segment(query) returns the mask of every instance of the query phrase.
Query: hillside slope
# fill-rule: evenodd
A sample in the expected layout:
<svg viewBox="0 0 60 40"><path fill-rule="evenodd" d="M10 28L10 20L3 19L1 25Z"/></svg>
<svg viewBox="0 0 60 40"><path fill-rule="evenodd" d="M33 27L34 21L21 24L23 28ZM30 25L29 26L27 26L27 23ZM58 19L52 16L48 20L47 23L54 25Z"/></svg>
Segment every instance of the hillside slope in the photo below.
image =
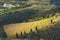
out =
<svg viewBox="0 0 60 40"><path fill-rule="evenodd" d="M11 12L1 13L0 16L0 25L11 24L12 23L16 23L27 22L31 20L32 21L39 20L43 18L47 18L53 16L54 15L56 11L55 12L56 8L55 6L48 6L50 5L46 6L40 5L41 6L35 5L34 5L30 7L22 8L17 10L9 11Z"/></svg>
<svg viewBox="0 0 60 40"><path fill-rule="evenodd" d="M56 23L57 22L56 18L57 19L54 15L53 17L41 20L37 21L24 23L20 23L12 24L4 25L4 29L8 36L8 37L15 37L16 33L20 34L21 32L24 33L24 32L29 33L30 31L31 28L34 32L37 25L38 29L42 29L49 28L49 26L53 25L51 23L51 19L54 20L52 21ZM12 36L12 35L13 35L14 36Z"/></svg>

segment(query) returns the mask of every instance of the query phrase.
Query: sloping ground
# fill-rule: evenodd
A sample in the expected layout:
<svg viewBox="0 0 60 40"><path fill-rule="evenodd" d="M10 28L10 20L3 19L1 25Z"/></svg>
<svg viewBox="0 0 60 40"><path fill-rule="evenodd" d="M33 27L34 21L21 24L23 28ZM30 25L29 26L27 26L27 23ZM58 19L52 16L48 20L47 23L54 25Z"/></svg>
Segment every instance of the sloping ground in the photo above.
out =
<svg viewBox="0 0 60 40"><path fill-rule="evenodd" d="M57 22L56 18L57 19L54 15L53 17L41 20L37 21L24 23L20 23L12 24L4 25L4 29L8 36L9 37L15 37L16 33L20 34L21 32L24 33L24 32L29 33L30 31L31 28L34 32L36 27L36 25L39 29L43 29L48 28L52 25L54 24L51 24L51 19L54 20L52 21L56 23ZM47 26L48 26L48 27L47 28Z"/></svg>
<svg viewBox="0 0 60 40"><path fill-rule="evenodd" d="M50 6L46 7L48 6L42 6L34 5L31 7L23 8L21 9L9 12L0 14L0 25L10 24L13 23L17 23L15 22L19 23L20 22L30 21L34 20L32 21L38 20L44 18L42 17L47 18L49 15L49 17L55 14L54 10L50 10L56 8L54 7L48 7Z"/></svg>

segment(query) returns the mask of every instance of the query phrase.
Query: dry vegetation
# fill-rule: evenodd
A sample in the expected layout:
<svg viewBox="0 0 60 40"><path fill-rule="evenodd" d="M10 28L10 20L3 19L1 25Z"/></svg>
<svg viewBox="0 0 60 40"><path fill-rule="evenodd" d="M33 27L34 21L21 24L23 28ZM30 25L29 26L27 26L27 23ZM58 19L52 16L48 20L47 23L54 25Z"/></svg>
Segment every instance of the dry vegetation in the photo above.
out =
<svg viewBox="0 0 60 40"><path fill-rule="evenodd" d="M36 25L39 29L43 29L48 28L52 25L51 23L51 19L54 20L52 21L56 23L57 22L56 18L57 19L54 15L53 17L41 20L32 22L22 23L18 23L14 24L4 25L4 29L8 36L8 37L14 37L16 33L20 34L22 32L23 34L25 30L27 34L28 32L29 34L30 30L31 28L34 32L36 27ZM48 26L48 27L47 28L47 26ZM12 36L12 35L13 35L14 36Z"/></svg>

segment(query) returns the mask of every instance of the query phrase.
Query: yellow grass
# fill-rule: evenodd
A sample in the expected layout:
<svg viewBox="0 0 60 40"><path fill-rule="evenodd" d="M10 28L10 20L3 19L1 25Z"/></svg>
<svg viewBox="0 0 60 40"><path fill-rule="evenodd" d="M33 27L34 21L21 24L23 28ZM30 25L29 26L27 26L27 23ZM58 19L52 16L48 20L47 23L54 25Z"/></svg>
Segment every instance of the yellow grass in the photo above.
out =
<svg viewBox="0 0 60 40"><path fill-rule="evenodd" d="M34 32L36 27L36 25L39 29L43 29L49 27L51 24L51 19L56 22L57 22L56 17L54 15L53 17L41 20L32 22L20 23L13 24L5 25L4 24L4 29L8 36L9 37L14 37L16 33L20 34L22 32L23 34L25 30L27 34L28 32L29 34L31 28Z"/></svg>

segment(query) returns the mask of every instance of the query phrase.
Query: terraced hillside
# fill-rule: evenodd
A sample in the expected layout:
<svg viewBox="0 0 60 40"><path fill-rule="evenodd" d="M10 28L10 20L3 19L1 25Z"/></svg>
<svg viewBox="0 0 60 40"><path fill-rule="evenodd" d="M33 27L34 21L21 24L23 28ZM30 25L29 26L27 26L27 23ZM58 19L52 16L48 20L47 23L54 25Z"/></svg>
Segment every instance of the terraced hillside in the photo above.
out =
<svg viewBox="0 0 60 40"><path fill-rule="evenodd" d="M0 22L1 24L0 25L2 25L2 24L5 25L5 24L16 23L16 22L27 22L27 21L34 21L34 20L38 20L43 18L47 18L53 16L55 14L55 10L54 10L55 7L50 7L50 8L48 8L49 6L46 6L44 7L42 6L42 8L41 8L36 5L35 5L35 7L34 6L28 7L27 8L22 8L22 9L15 10L10 12L2 13L2 14L0 14ZM37 7L38 7L38 8ZM2 22L2 23L1 22Z"/></svg>
<svg viewBox="0 0 60 40"><path fill-rule="evenodd" d="M41 20L32 22L28 22L24 23L23 21L23 23L19 23L13 24L4 25L4 29L8 36L8 37L15 37L16 33L20 34L21 32L24 33L24 32L29 33L31 28L34 32L36 27L36 25L38 29L42 29L49 28L51 26L56 24L58 20L57 19L54 15L53 17ZM51 24L51 20L53 20L53 24ZM14 36L12 36L12 35L13 35Z"/></svg>
<svg viewBox="0 0 60 40"><path fill-rule="evenodd" d="M43 29L49 28L51 26L55 25L55 24L57 24L58 20L57 20L57 17L54 15L60 12L60 11L59 11L60 9L55 6L52 5L46 5L46 6L45 5L40 5L40 4L33 4L27 7L24 7L24 8L19 8L15 10L8 9L7 11L0 14L0 28L1 30L0 30L1 32L0 32L0 35L2 33L4 34L4 32L6 32L7 35L9 38L12 38L16 36L16 33L18 33L20 35L21 32L24 34L25 31L26 33L30 33L30 29L32 29L32 31L36 31L35 28L38 27L38 29L41 29L42 30ZM5 31L3 32L3 31ZM60 18L60 17L59 18Z"/></svg>
<svg viewBox="0 0 60 40"><path fill-rule="evenodd" d="M41 8L35 5L35 7L33 6L32 7L27 7L27 8L19 9L17 11L7 12L7 13L0 14L0 27L2 27L3 30L7 33L8 37L14 37L16 33L16 31L18 32L18 35L20 32L19 31L24 32L23 29L26 30L26 29L24 29L25 28L27 27L27 29L28 31L27 31L27 34L29 31L32 25L33 31L36 31L34 30L34 27L36 27L36 26L41 26L43 28L49 24L50 24L50 21L51 19L55 19L55 16L54 15L55 15L55 9L56 9L56 7L51 7L51 8L48 8L49 6L46 6ZM23 29L19 30L20 29L20 27L22 28L22 26L26 26ZM12 27L11 29L9 29L10 28L10 25ZM15 26L15 24L19 26ZM10 36L14 34L14 36ZM28 28L29 26L30 28ZM7 32L6 30L8 30ZM15 32L13 32L14 30ZM12 32L11 34L10 32ZM47 9L47 10L44 10ZM17 29L14 28L17 28ZM50 17L52 17L50 18ZM47 18L49 18L47 19ZM40 22L42 22L40 23ZM4 26L6 26L4 27ZM15 31L15 30L17 30ZM38 8L37 7L38 7ZM40 9L39 9L40 8ZM54 9L55 8L55 9ZM54 17L53 16L54 16ZM46 18L46 19L45 18ZM34 24L34 25L33 24ZM4 28L4 29L3 28ZM13 29L12 28L13 28ZM12 29L12 30L11 29ZM10 31L11 30L11 31ZM19 31L18 31L19 30Z"/></svg>

